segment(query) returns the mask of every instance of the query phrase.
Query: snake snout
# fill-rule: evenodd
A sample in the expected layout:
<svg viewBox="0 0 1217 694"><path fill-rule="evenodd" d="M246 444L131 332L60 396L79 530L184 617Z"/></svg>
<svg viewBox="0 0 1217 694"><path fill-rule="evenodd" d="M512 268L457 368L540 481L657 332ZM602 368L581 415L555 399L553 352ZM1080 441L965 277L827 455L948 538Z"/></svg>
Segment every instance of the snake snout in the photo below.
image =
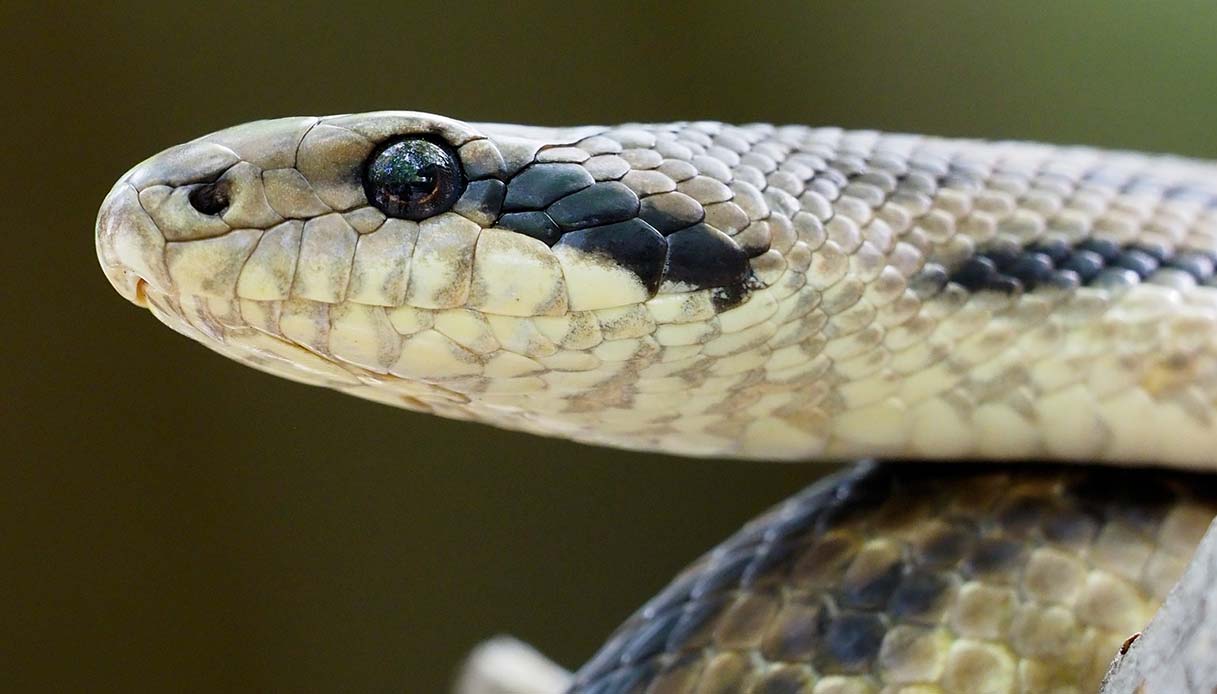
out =
<svg viewBox="0 0 1217 694"><path fill-rule="evenodd" d="M254 175L230 149L213 143L200 141L172 147L135 166L119 179L100 206L95 229L97 253L105 274L118 292L137 305L147 307L146 289L170 295L172 289L180 289L173 280L166 260L171 243L223 236L232 230L232 212L245 213L241 226L258 227L279 220L272 214L263 213L256 219L249 219L247 197L260 193L250 182Z"/></svg>
<svg viewBox="0 0 1217 694"><path fill-rule="evenodd" d="M119 181L107 196L100 208L95 227L95 242L99 261L112 286L125 298L139 306L147 306L146 290L150 287L164 291L170 286L164 260L164 238L140 205L135 189L124 181Z"/></svg>

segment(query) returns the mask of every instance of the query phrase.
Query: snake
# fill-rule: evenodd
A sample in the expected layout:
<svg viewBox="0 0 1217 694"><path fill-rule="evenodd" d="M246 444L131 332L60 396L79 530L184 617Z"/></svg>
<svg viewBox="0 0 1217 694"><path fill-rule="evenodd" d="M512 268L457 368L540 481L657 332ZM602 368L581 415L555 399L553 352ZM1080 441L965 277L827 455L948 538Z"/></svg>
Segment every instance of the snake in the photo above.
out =
<svg viewBox="0 0 1217 694"><path fill-rule="evenodd" d="M218 353L264 372L406 409L601 446L688 456L780 461L863 461L819 482L767 512L699 559L623 623L588 662L555 690L574 694L997 694L1095 691L1120 645L1147 623L1179 578L1217 509L1217 164L1177 156L823 127L695 121L568 127L473 123L421 112L385 111L327 117L288 117L238 125L165 150L128 170L105 196L94 227L97 258L114 289L169 327Z"/></svg>

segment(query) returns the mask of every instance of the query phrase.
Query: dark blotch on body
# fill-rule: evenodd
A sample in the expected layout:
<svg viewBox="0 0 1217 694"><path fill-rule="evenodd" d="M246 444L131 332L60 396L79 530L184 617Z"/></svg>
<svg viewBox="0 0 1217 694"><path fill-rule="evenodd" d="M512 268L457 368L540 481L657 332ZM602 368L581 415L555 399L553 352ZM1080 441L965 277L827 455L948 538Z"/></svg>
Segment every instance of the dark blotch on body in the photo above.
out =
<svg viewBox="0 0 1217 694"><path fill-rule="evenodd" d="M806 602L794 601L785 604L776 617L766 639L762 643L762 653L768 660L791 662L808 661L819 652L823 644L831 621L830 612L824 604L817 602Z"/></svg>
<svg viewBox="0 0 1217 694"><path fill-rule="evenodd" d="M963 525L950 524L952 525L938 525L918 539L913 546L916 559L928 566L944 568L952 567L962 560L969 550L975 537L975 529L966 529Z"/></svg>
<svg viewBox="0 0 1217 694"><path fill-rule="evenodd" d="M824 646L816 659L818 668L825 673L849 674L865 672L870 668L879 651L886 630L878 615L867 613L843 613L834 618L828 626L823 642Z"/></svg>
<svg viewBox="0 0 1217 694"><path fill-rule="evenodd" d="M914 571L903 578L891 597L887 608L890 615L895 618L934 623L945 608L951 595L952 584L948 578L942 574L920 571Z"/></svg>
<svg viewBox="0 0 1217 694"><path fill-rule="evenodd" d="M981 577L987 576L1008 577L1010 571L1017 565L1022 562L1022 555L1024 547L1022 543L998 537L986 537L979 540L975 546L971 555L965 565L965 572L972 576Z"/></svg>
<svg viewBox="0 0 1217 694"><path fill-rule="evenodd" d="M865 566L859 571L857 562L869 556L864 553L858 557L845 576L846 580L842 582L840 590L840 601L842 606L860 609L877 609L886 603L900 582L903 566L898 556L879 564Z"/></svg>
<svg viewBox="0 0 1217 694"><path fill-rule="evenodd" d="M1187 273L1198 283L1209 283L1213 278L1215 257L1195 251L1169 249L1162 244L1144 243L1121 245L1108 239L1090 238L1071 246L1061 239L1047 239L1022 248L1008 239L998 241L969 258L951 274L950 280L970 291L998 291L1009 293L1046 287L1068 290L1078 286L1125 286L1145 281L1161 268L1166 267Z"/></svg>

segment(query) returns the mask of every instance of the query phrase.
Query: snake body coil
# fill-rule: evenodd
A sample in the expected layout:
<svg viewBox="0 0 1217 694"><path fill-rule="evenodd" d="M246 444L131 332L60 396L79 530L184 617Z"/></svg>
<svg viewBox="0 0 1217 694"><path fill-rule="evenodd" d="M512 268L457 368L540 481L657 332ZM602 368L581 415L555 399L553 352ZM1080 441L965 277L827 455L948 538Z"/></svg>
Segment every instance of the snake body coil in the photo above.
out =
<svg viewBox="0 0 1217 694"><path fill-rule="evenodd" d="M1217 440L1217 166L1178 158L1020 143L997 143L790 126L684 123L571 128L470 124L421 113L386 112L323 118L289 118L237 126L168 150L127 172L103 203L95 232L99 259L115 288L177 331L257 369L410 409L599 444L680 454L778 459L906 458L1144 464L1213 471ZM578 692L813 692L817 694L1082 691L1095 685L1116 646L1151 615L1215 511L1206 475L1010 465L965 472L906 466L860 470L816 486L754 523L697 564L633 618L574 681Z"/></svg>

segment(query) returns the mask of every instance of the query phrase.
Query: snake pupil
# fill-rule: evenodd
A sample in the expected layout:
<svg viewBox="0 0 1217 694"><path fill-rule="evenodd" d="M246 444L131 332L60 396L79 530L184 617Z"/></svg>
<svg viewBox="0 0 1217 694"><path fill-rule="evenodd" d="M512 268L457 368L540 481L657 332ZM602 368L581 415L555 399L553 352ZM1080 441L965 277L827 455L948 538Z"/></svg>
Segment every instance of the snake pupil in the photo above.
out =
<svg viewBox="0 0 1217 694"><path fill-rule="evenodd" d="M445 147L428 140L415 138L396 141L376 151L370 159L365 172L365 188L369 201L388 216L418 220L446 211L453 205L464 187L463 176L455 156Z"/></svg>

